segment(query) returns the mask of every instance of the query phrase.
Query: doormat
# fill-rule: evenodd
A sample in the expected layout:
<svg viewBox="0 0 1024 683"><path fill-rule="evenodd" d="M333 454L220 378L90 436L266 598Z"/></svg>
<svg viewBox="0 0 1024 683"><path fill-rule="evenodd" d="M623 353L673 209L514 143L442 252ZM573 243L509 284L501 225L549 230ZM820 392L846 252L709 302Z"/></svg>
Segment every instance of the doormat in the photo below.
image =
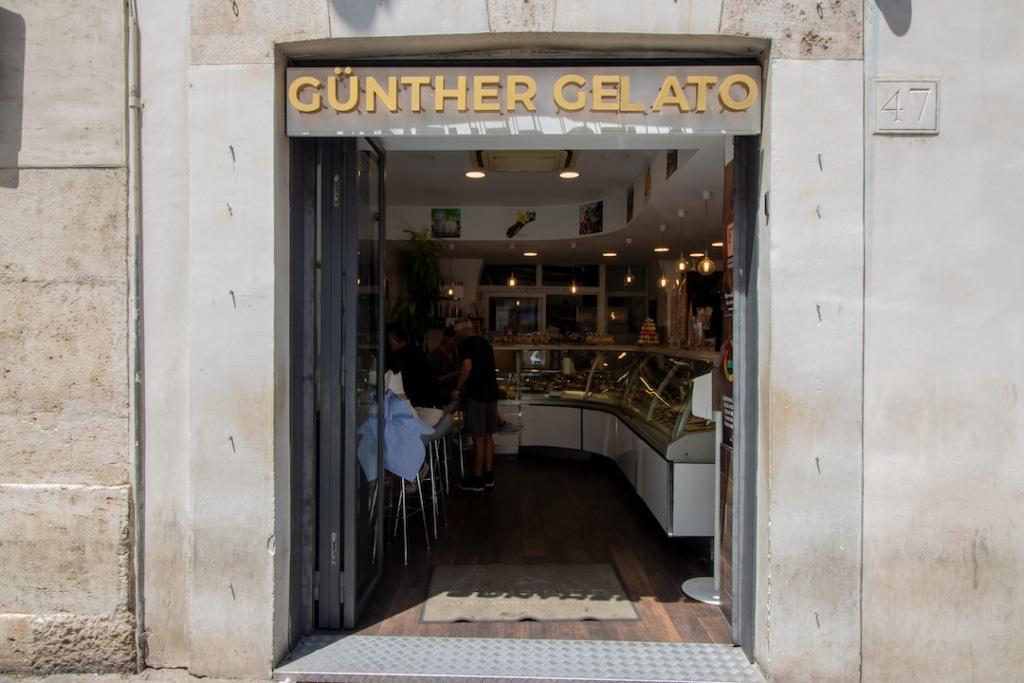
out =
<svg viewBox="0 0 1024 683"><path fill-rule="evenodd" d="M421 623L545 621L618 620L638 620L639 616L612 566L605 564L529 564L525 565L492 564L488 565L444 565L434 566L427 598L423 605Z"/></svg>

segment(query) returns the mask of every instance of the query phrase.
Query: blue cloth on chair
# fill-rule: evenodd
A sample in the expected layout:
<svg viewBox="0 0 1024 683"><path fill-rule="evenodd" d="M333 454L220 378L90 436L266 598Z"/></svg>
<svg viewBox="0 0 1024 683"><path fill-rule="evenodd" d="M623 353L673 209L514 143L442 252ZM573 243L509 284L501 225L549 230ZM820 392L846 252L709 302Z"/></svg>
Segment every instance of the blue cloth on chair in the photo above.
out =
<svg viewBox="0 0 1024 683"><path fill-rule="evenodd" d="M385 394L384 447L385 469L409 481L415 480L425 458L426 448L420 436L433 433L434 429L421 420L416 414L410 402L395 395L388 390Z"/></svg>

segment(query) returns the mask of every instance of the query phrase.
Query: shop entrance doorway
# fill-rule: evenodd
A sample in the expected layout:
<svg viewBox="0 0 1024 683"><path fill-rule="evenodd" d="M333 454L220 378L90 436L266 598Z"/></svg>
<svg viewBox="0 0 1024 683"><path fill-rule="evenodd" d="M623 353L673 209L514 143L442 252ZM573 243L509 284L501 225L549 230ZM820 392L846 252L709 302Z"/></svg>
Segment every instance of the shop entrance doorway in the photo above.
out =
<svg viewBox="0 0 1024 683"><path fill-rule="evenodd" d="M391 497L385 489L384 422L385 322L394 304L388 274L403 257L388 250L389 224L400 217L388 211L387 193L394 192L385 150L404 153L457 149L449 142L423 145L392 137L369 139L354 135L337 138L313 137L292 140L292 345L295 361L293 379L293 539L292 615L293 637L323 629L358 629L383 581L392 529L385 530L386 504ZM735 136L732 175L736 184L720 207L733 212L732 301L734 320L733 428L735 456L723 469L720 527L728 541L722 547L724 561L736 571L727 577L731 618L712 640L740 644L750 656L753 639L754 464L756 349L754 308L758 136ZM621 310L639 320L659 313L640 298L638 312L630 312L630 302L601 282L596 292L595 316L603 320L594 337L613 337L610 315ZM549 264L551 277L568 266L573 290L576 272L595 263L561 259L537 268L536 297L545 297L529 319L551 318L558 293L544 290L544 270ZM516 476L552 480L552 473L566 478L578 462L529 459L513 466ZM474 316L493 324L508 300L523 303L524 289L514 293L478 292ZM581 640L651 640L649 628L630 635L627 627L568 627ZM652 141L631 140L629 133L603 137L604 144L640 151ZM474 502L462 503L456 497L453 474L447 514L479 514ZM531 637L528 626L482 629L478 636ZM540 149L580 147L577 140L551 137L528 145ZM641 425L634 424L637 448L658 449ZM433 552L466 553L466 547L442 545L433 537ZM633 463L633 489L615 489L612 494L640 493L636 479L641 466ZM687 149L678 135L664 138L665 148ZM584 449L586 415L580 412L578 451ZM620 275L613 265L600 263L601 279ZM526 349L516 349L516 371L522 376ZM582 210L571 225L584 242ZM507 416L521 424L535 407ZM397 620L380 632L404 635ZM420 225L405 224L401 227L428 227L434 217L429 212ZM517 219L499 227L505 233L517 223L536 223ZM620 511L606 512L606 521L625 518ZM446 230L463 217L446 216ZM596 487L608 485L619 473L614 471ZM508 259L492 259L494 265L509 266ZM591 143L585 153L596 153L602 148ZM539 234L528 230L518 243ZM672 244L672 257L679 256L679 244ZM725 268L728 258L722 256L716 267ZM551 340L538 335L535 347ZM643 201L634 194L632 211ZM457 150L471 160L470 148ZM456 284L449 270L445 284ZM517 244L514 236L500 245ZM642 551L648 559L658 550ZM627 326L622 335L638 332Z"/></svg>

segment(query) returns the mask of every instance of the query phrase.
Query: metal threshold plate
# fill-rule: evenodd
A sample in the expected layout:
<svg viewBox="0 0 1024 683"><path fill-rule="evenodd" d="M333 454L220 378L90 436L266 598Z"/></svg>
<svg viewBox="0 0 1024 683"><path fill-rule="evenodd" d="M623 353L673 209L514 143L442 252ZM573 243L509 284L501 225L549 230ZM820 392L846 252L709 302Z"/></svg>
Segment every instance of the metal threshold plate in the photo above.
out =
<svg viewBox="0 0 1024 683"><path fill-rule="evenodd" d="M406 683L451 680L464 682L529 681L588 683L632 682L681 683L765 683L756 666L749 663L740 649L728 645L610 641L428 637L313 635L305 638L274 672L274 679L281 681L315 681L352 683L394 681Z"/></svg>

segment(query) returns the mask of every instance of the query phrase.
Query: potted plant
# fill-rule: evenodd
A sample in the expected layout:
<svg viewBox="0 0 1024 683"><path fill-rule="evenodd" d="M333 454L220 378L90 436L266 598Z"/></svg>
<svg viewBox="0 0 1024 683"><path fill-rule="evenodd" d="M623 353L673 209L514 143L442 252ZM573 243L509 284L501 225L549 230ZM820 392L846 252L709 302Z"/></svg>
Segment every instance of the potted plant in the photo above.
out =
<svg viewBox="0 0 1024 683"><path fill-rule="evenodd" d="M406 229L412 248L407 258L405 271L408 296L397 301L391 312L391 320L407 331L413 343L422 346L433 314L439 301L442 282L440 266L441 245L439 241L433 238L429 227L419 231Z"/></svg>

